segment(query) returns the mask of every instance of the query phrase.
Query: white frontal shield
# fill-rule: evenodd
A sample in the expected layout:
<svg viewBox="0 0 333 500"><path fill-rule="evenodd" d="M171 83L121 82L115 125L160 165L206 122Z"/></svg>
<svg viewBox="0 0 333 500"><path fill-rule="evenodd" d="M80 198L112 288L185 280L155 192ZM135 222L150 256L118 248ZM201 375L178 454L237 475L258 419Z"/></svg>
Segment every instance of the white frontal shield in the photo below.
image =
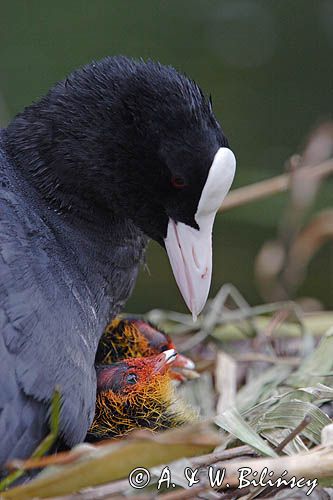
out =
<svg viewBox="0 0 333 500"><path fill-rule="evenodd" d="M195 216L199 229L195 229L181 222L177 223L170 218L166 237L164 241L167 252L176 281L184 299L193 316L194 321L203 308L206 302L210 288L212 269L212 230L215 216L231 186L234 177L236 164L235 156L229 148L220 148L216 153L200 198Z"/></svg>

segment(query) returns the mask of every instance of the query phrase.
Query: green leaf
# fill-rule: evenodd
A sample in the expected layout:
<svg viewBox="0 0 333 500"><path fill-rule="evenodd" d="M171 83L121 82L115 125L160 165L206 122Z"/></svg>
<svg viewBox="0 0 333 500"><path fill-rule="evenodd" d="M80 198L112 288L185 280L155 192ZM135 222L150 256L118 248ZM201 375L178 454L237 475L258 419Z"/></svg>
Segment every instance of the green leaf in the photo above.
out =
<svg viewBox="0 0 333 500"><path fill-rule="evenodd" d="M305 359L297 371L292 374L288 380L288 384L292 386L298 387L315 384L319 382L324 382L326 376L320 376L320 373L331 372L333 368L333 328L331 328L322 339L314 352Z"/></svg>
<svg viewBox="0 0 333 500"><path fill-rule="evenodd" d="M238 391L236 399L237 408L242 413L270 396L274 393L275 388L279 386L284 380L286 380L291 371L291 367L285 365L283 366L275 366L266 370L249 382L242 388Z"/></svg>
<svg viewBox="0 0 333 500"><path fill-rule="evenodd" d="M250 445L260 453L272 457L278 456L275 452L243 418L236 408L231 408L214 418L215 423L226 431L232 434L244 443Z"/></svg>
<svg viewBox="0 0 333 500"><path fill-rule="evenodd" d="M251 421L251 425L260 433L265 430L271 430L277 428L286 428L293 431L307 415L311 418L310 423L303 430L301 434L315 444L319 444L321 439L321 432L323 428L331 423L331 421L327 415L312 403L294 400L293 401L281 402L272 409L255 418Z"/></svg>

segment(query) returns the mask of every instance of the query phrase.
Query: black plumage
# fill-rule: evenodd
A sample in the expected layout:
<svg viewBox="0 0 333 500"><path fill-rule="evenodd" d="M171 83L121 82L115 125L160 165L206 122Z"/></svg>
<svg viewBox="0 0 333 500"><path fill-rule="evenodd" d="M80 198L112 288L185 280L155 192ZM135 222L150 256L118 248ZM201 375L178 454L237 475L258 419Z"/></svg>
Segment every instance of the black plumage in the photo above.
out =
<svg viewBox="0 0 333 500"><path fill-rule="evenodd" d="M134 61L123 57L113 57L94 63L76 71L49 91L47 95L24 110L0 134L0 413L0 466L11 457L24 458L30 454L46 432L49 406L55 385L59 386L62 396L61 433L66 445L73 445L84 438L94 415L96 384L94 361L98 342L104 327L121 309L133 288L148 239L153 238L163 245L169 217L195 227L194 214L216 150L228 144L208 102L196 84L172 68L151 62ZM175 189L175 180L180 179L186 189Z"/></svg>

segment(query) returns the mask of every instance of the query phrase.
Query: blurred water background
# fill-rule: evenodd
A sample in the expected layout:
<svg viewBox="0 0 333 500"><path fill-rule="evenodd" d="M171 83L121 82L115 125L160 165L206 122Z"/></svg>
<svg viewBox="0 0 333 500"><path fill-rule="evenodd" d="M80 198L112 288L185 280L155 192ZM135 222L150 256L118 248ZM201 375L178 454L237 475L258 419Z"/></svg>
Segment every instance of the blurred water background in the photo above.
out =
<svg viewBox="0 0 333 500"><path fill-rule="evenodd" d="M229 139L238 161L237 174L233 188L282 173L287 159L300 149L309 131L319 122L332 117L333 73L333 2L329 0L147 0L43 1L1 0L0 17L0 123L4 127L13 115L47 91L50 86L75 68L92 60L115 54L155 59L174 66L196 80L206 92L212 94L214 110ZM276 236L277 226L287 202L287 194L228 211L217 218L214 235L214 264L212 294L224 283L233 282L252 305L262 301L254 275L255 257L265 241ZM143 312L156 307L185 310L164 251L152 242L146 258L150 273L142 271L127 310ZM326 307L333 307L333 241L322 246L311 262L304 282L294 295L317 297ZM312 211L333 205L333 178L325 180Z"/></svg>

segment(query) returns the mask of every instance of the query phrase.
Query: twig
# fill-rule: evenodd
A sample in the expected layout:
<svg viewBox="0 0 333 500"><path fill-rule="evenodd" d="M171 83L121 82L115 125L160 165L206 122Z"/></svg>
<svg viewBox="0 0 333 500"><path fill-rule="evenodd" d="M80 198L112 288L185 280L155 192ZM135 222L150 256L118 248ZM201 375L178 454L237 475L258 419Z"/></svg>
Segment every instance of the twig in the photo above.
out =
<svg viewBox="0 0 333 500"><path fill-rule="evenodd" d="M221 320L212 333L212 337L224 342L248 339L246 333L246 326L244 322L237 325L242 320L234 318L229 324L225 324ZM315 338L316 337L323 335L333 323L333 312L326 311L322 313L309 314L304 316L303 321L305 326ZM275 337L290 338L300 337L302 333L298 324L290 321L283 323L275 333ZM258 328L266 328L270 318L263 316L259 316L255 318ZM234 321L236 324L232 324Z"/></svg>
<svg viewBox="0 0 333 500"><path fill-rule="evenodd" d="M110 498L114 499L118 493L121 498L124 496L120 494L130 489L131 487L129 483L128 478L125 479L117 480L104 485L93 487L85 488L78 492L69 495L53 497L49 500L105 500Z"/></svg>
<svg viewBox="0 0 333 500"><path fill-rule="evenodd" d="M300 323L303 324L303 332L310 330L314 336L322 335L332 324L333 320L333 311L324 311L309 313L304 313L298 304L292 301L279 301L273 303L263 304L244 309L229 310L225 308L219 315L216 328L223 328L226 324L225 331L231 330L231 334L226 333L225 340L231 340L235 333L232 323L239 322L255 316L256 326L258 321L265 322L265 328L267 327L268 319L262 316L283 309L287 309L293 312ZM155 310L153 316L149 313L144 316L148 320L158 323L173 335L180 333L184 335L188 333L197 332L203 328L203 316L202 314L194 324L191 316L187 314L182 315L182 318L176 319L174 311L169 311ZM286 330L293 329L290 335L291 337L299 336L298 328L293 321L286 321ZM248 334L240 335L235 335L238 340L248 336ZM289 336L287 333L281 336ZM172 323L179 320L179 323ZM294 331L297 327L297 332Z"/></svg>
<svg viewBox="0 0 333 500"><path fill-rule="evenodd" d="M68 451L61 451L54 454L43 456L33 456L26 460L14 459L6 464L7 469L20 469L29 470L38 468L42 468L53 465L66 465L75 462L92 450L97 449L115 442L121 439L114 438L110 439L105 439L102 441L94 443L95 444L84 442Z"/></svg>
<svg viewBox="0 0 333 500"><path fill-rule="evenodd" d="M243 445L232 448L218 452L216 452L191 459L191 461L194 467L201 467L210 465L219 461L223 461L227 460L241 457L247 455L252 455L257 456L257 452L254 449L247 445Z"/></svg>
<svg viewBox="0 0 333 500"><path fill-rule="evenodd" d="M26 460L22 460L16 459L8 462L7 467L9 469L20 469L29 470L37 468L43 468L52 465L63 465L70 464L76 461L80 458L87 453L83 450L79 451L71 451L70 452L66 451L51 455L46 456L39 458L30 458Z"/></svg>
<svg viewBox="0 0 333 500"><path fill-rule="evenodd" d="M203 486L196 486L188 489L184 489L180 490L170 493L166 493L159 496L158 498L162 500L185 500L189 499L198 498L198 495L204 493L208 491L212 491L211 487L207 485Z"/></svg>
<svg viewBox="0 0 333 500"><path fill-rule="evenodd" d="M212 332L219 321L220 316L224 316L225 303L230 296L234 301L240 311L249 314L251 310L251 307L233 284L227 283L222 286L217 294L211 302L209 310L204 316L202 322L200 330L190 339L185 342L182 346L182 351L188 351L206 339Z"/></svg>
<svg viewBox="0 0 333 500"><path fill-rule="evenodd" d="M247 353L238 355L234 353L233 357L239 362L264 362L274 364L280 364L293 366L297 367L300 363L300 358L295 356L285 357L280 357L272 356L260 353L252 352Z"/></svg>
<svg viewBox="0 0 333 500"><path fill-rule="evenodd" d="M297 320L300 326L302 335L305 335L309 333L309 329L304 322L304 313L300 305L295 302L290 300L291 301L284 301L272 303L251 307L244 309L239 309L232 311L228 311L223 314L223 317L219 318L219 323L227 323L233 320L242 320L250 318L261 314L265 314L273 312L278 312L283 309L284 310L292 312Z"/></svg>
<svg viewBox="0 0 333 500"><path fill-rule="evenodd" d="M290 314L290 310L282 309L278 311L273 315L271 320L264 332L263 332L266 337L272 337L274 333L275 330L283 323L284 323Z"/></svg>
<svg viewBox="0 0 333 500"><path fill-rule="evenodd" d="M311 419L310 415L306 415L304 418L294 430L290 432L290 433L275 449L276 452L279 453L283 450L286 445L290 442L299 434L310 424L311 420Z"/></svg>
<svg viewBox="0 0 333 500"><path fill-rule="evenodd" d="M220 213L242 205L266 198L273 195L284 192L290 189L292 177L295 173L293 172L280 175L267 180L262 181L243 187L231 191L225 199L220 209ZM298 176L303 174L307 176L308 178L313 176L314 179L323 178L332 174L333 174L333 160L329 160L315 166L310 166L302 167L296 170Z"/></svg>

